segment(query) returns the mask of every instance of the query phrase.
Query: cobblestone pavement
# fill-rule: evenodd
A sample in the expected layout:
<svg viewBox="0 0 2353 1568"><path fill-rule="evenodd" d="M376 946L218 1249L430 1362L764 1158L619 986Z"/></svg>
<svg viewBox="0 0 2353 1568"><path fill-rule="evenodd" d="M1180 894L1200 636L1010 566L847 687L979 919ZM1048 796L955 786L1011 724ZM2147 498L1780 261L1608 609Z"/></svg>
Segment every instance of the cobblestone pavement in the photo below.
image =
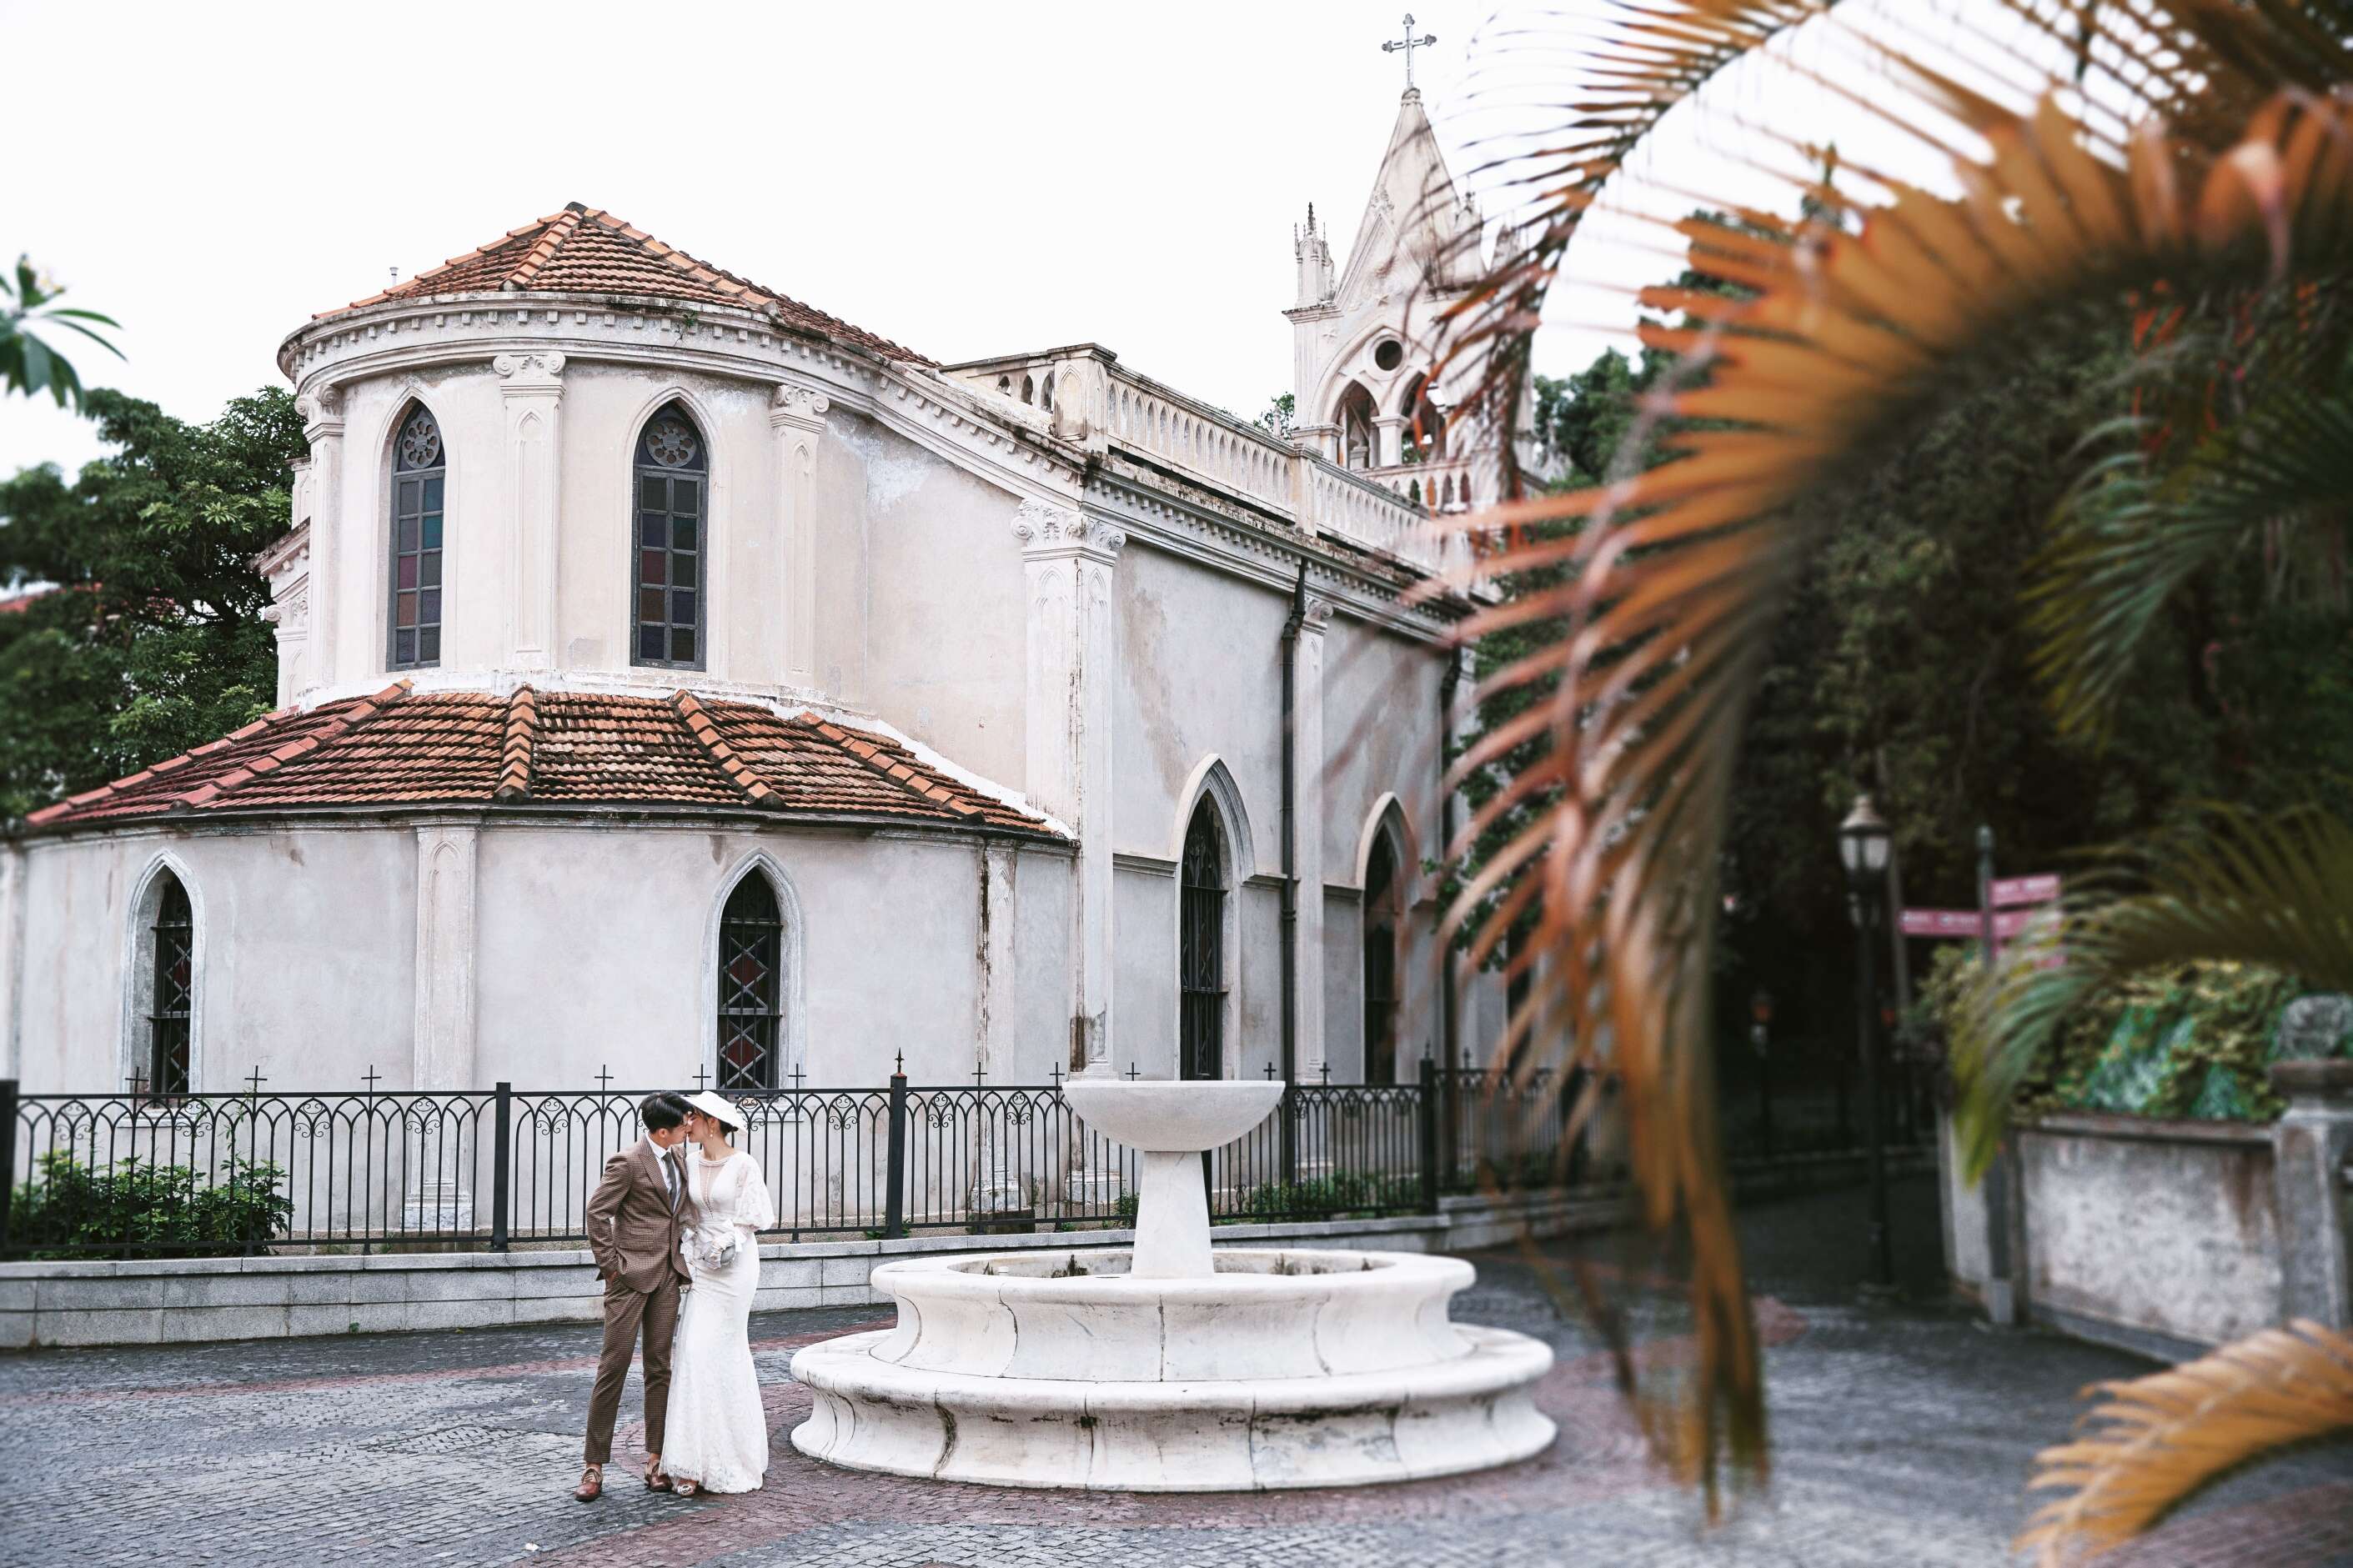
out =
<svg viewBox="0 0 2353 1568"><path fill-rule="evenodd" d="M1773 1481L1709 1529L1694 1499L1647 1467L1589 1334L1555 1311L1528 1262L1509 1251L1480 1256L1481 1283L1457 1301L1458 1316L1541 1334L1562 1358L1539 1394L1563 1436L1540 1459L1479 1477L1353 1490L1229 1496L1091 1496L945 1486L828 1470L799 1457L786 1437L808 1404L785 1369L795 1346L879 1321L873 1308L760 1315L753 1331L776 1438L765 1490L691 1503L642 1491L634 1425L621 1432L605 1500L588 1508L570 1502L596 1340L587 1326L0 1357L0 1562L14 1563L530 1563L730 1568L1178 1568L1549 1565L1924 1565L2001 1563L2025 1509L2022 1483L2033 1450L2067 1431L2084 1383L2147 1369L2135 1359L2032 1332L1994 1333L1933 1302L1937 1268L1933 1186L1909 1182L1897 1211L1914 1306L1866 1310L1852 1305L1862 1202L1851 1191L1760 1205L1743 1218L1768 1350L1775 1459ZM2271 1568L2353 1562L2353 1450L2312 1452L2248 1473L2115 1563L2118 1568Z"/></svg>

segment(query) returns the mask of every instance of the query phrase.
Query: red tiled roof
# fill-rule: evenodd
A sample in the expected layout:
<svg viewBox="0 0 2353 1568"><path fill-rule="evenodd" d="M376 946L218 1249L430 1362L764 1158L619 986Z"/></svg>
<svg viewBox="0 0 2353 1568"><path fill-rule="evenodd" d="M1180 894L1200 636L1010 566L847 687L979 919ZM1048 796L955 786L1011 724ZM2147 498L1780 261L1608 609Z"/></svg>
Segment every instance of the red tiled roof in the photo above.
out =
<svg viewBox="0 0 2353 1568"><path fill-rule="evenodd" d="M790 718L752 704L702 700L681 690L669 700L521 689L509 697L447 692L415 694L402 682L370 697L275 712L207 746L30 815L28 827L57 829L247 813L417 805L561 805L753 809L1051 833L1046 822L956 780L885 736L829 722L808 711Z"/></svg>
<svg viewBox="0 0 2353 1568"><path fill-rule="evenodd" d="M892 359L933 363L922 354L675 249L608 213L572 202L562 210L512 230L504 236L377 293L318 315L320 320L387 300L468 294L534 291L657 299L733 306L772 315L784 326L851 344Z"/></svg>

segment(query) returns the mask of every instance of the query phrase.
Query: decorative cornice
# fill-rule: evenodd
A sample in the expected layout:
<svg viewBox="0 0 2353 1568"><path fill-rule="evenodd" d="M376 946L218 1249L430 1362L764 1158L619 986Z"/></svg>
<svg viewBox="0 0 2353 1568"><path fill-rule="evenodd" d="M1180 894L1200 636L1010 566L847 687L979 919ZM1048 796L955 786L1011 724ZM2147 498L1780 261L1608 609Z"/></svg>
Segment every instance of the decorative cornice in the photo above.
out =
<svg viewBox="0 0 2353 1568"><path fill-rule="evenodd" d="M1301 629L1304 632L1322 634L1328 630L1335 608L1330 600L1311 595L1305 602L1301 617Z"/></svg>
<svg viewBox="0 0 2353 1568"><path fill-rule="evenodd" d="M509 395L561 395L562 376L567 362L565 355L560 353L507 353L496 354L491 362L492 369L506 382L501 391Z"/></svg>
<svg viewBox="0 0 2353 1568"><path fill-rule="evenodd" d="M1113 562L1127 542L1126 532L1106 521L1036 500L1024 500L1016 510L1012 529L1027 557L1036 558L1067 554L1083 554L1107 563Z"/></svg>

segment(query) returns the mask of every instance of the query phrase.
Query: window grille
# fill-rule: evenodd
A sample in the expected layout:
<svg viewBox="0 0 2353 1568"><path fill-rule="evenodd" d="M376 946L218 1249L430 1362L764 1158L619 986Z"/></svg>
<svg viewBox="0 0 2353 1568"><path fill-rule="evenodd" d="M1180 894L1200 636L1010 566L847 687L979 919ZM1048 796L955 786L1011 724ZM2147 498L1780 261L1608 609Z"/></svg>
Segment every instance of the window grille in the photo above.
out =
<svg viewBox="0 0 2353 1568"><path fill-rule="evenodd" d="M389 664L393 669L428 668L438 664L442 629L443 549L446 456L438 423L425 408L413 405L401 426L396 446L390 535Z"/></svg>
<svg viewBox="0 0 2353 1568"><path fill-rule="evenodd" d="M1216 1079L1223 1077L1223 1028L1226 992L1223 945L1226 893L1219 832L1213 809L1205 800L1197 809L1187 831L1181 865L1180 889L1180 1078Z"/></svg>
<svg viewBox="0 0 2353 1568"><path fill-rule="evenodd" d="M149 1016L149 1048L146 1077L151 1091L161 1096L190 1093L190 1049L193 991L193 921L190 901L181 882L168 871L162 873L156 917L151 932L153 975Z"/></svg>
<svg viewBox="0 0 2353 1568"><path fill-rule="evenodd" d="M703 437L681 405L670 404L650 419L641 433L636 454L632 661L638 666L704 668L707 582L707 450Z"/></svg>
<svg viewBox="0 0 2353 1568"><path fill-rule="evenodd" d="M778 1057L781 1009L780 963L783 927L776 900L765 877L755 870L747 874L732 892L723 911L718 979L717 1053L719 1089L723 1091L775 1089L780 1085Z"/></svg>

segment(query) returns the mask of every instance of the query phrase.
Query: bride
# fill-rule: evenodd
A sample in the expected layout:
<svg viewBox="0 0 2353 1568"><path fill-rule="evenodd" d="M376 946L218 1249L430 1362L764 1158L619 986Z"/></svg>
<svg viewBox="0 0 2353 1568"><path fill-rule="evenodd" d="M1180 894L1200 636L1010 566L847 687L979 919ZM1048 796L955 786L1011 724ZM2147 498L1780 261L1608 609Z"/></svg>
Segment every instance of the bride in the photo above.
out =
<svg viewBox="0 0 2353 1568"><path fill-rule="evenodd" d="M687 1098L687 1141L700 1149L687 1163L698 1221L681 1241L692 1285L684 1294L674 1336L663 1468L678 1494L750 1492L762 1487L769 1456L768 1434L758 1381L748 1344L748 1317L759 1276L756 1234L774 1219L771 1201L756 1161L730 1146L730 1135L744 1126L739 1108L707 1089Z"/></svg>

